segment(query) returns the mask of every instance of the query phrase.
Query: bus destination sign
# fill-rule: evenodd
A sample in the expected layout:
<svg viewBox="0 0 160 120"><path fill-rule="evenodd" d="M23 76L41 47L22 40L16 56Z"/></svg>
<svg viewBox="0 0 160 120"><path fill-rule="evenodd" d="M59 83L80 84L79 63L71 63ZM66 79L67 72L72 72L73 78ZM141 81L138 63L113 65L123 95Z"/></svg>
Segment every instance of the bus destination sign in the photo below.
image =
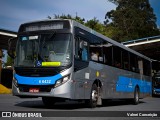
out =
<svg viewBox="0 0 160 120"><path fill-rule="evenodd" d="M25 29L26 32L33 31L45 30L58 29L63 29L63 22L59 22L57 23L46 24L32 25L26 26Z"/></svg>

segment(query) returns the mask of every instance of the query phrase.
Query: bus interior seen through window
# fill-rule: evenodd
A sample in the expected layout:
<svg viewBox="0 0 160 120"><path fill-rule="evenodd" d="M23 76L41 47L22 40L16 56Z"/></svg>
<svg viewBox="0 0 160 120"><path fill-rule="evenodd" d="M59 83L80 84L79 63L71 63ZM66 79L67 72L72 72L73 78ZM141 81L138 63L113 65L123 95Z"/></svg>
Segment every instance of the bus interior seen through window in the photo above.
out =
<svg viewBox="0 0 160 120"><path fill-rule="evenodd" d="M109 43L108 42L108 46L107 44L103 45L90 45L89 52L90 50L91 60L93 61L104 64L118 68L131 71L137 73L143 74L149 76L151 75L150 67L151 69L150 61L141 58L141 57L127 51L117 46L113 45Z"/></svg>

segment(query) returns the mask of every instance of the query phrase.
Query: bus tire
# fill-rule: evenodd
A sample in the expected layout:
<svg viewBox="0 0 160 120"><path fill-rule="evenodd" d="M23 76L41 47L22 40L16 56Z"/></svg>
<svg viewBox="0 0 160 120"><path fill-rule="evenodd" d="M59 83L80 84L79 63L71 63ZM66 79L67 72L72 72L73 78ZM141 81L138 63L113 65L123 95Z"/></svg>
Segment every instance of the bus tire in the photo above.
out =
<svg viewBox="0 0 160 120"><path fill-rule="evenodd" d="M55 103L55 99L51 97L42 97L42 101L45 106L49 108L51 108Z"/></svg>
<svg viewBox="0 0 160 120"><path fill-rule="evenodd" d="M97 106L98 96L98 88L96 84L93 84L92 87L90 97L89 103L89 107L94 108Z"/></svg>
<svg viewBox="0 0 160 120"><path fill-rule="evenodd" d="M139 104L139 88L137 86L134 91L134 95L133 104L135 105Z"/></svg>

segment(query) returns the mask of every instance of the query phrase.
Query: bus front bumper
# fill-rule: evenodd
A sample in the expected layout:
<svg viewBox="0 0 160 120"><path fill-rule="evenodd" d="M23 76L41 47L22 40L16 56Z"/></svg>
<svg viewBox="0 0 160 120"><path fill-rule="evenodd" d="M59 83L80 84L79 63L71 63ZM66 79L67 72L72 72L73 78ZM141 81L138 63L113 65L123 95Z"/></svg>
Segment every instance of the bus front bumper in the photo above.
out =
<svg viewBox="0 0 160 120"><path fill-rule="evenodd" d="M42 91L37 92L39 91L33 92L29 92L31 91L26 92L25 90L25 92L20 90L19 86L18 88L13 82L12 85L12 93L14 96L23 97L45 97L43 96L48 97L56 97L61 98L72 99L73 97L72 93L70 92L72 91L71 88L72 82L70 81L67 82L59 86L54 88L54 87L49 90L51 91L45 92L47 91L40 92ZM32 87L31 87L31 88L35 89Z"/></svg>
<svg viewBox="0 0 160 120"><path fill-rule="evenodd" d="M159 89L155 88L153 90L153 94L156 95L160 95L160 87Z"/></svg>

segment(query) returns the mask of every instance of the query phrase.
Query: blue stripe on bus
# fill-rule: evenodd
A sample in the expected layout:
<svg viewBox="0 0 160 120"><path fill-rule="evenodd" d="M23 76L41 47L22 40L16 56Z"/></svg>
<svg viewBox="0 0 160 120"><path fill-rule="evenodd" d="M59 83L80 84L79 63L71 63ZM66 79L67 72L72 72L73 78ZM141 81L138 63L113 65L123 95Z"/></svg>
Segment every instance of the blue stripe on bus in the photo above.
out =
<svg viewBox="0 0 160 120"><path fill-rule="evenodd" d="M153 89L157 92L160 92L160 89L155 88Z"/></svg>
<svg viewBox="0 0 160 120"><path fill-rule="evenodd" d="M116 86L116 91L119 92L134 92L135 86L138 85L140 89L140 92L143 93L151 93L151 82L148 82L143 80L132 78L121 76L119 76Z"/></svg>
<svg viewBox="0 0 160 120"><path fill-rule="evenodd" d="M16 74L15 75L15 79L17 80L18 84L29 85L50 85L55 84L55 83L57 80L62 78L62 75L60 74L54 75L56 76L44 77L28 77L20 76Z"/></svg>

